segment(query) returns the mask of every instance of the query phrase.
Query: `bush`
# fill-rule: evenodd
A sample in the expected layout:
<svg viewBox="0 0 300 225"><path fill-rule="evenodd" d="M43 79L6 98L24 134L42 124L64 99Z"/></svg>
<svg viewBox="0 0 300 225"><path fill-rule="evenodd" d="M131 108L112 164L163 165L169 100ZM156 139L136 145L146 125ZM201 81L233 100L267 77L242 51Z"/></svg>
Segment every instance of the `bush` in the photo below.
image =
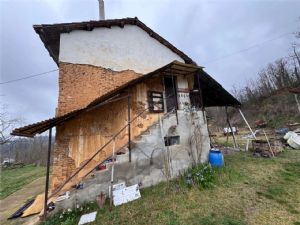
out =
<svg viewBox="0 0 300 225"><path fill-rule="evenodd" d="M214 169L212 168L210 164L206 163L205 164L201 164L194 166L190 168L185 172L181 178L181 179L185 185L189 187L196 186L200 188L200 189L209 188L214 186L214 184L216 173Z"/></svg>

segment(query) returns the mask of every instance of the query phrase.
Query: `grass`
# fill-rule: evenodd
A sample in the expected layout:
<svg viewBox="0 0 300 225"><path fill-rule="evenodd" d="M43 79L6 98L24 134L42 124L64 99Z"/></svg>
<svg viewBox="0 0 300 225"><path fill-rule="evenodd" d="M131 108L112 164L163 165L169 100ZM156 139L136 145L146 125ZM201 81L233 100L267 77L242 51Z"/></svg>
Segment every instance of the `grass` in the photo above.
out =
<svg viewBox="0 0 300 225"><path fill-rule="evenodd" d="M57 225L61 224L66 225L77 224L82 214L98 210L96 221L90 224L154 224L177 225L181 224L214 225L279 224L292 224L296 225L300 224L300 151L287 150L274 159L256 158L251 157L250 154L243 152L224 156L226 165L223 169L217 170L216 178L212 187L202 190L196 187L188 188L180 185L180 179L173 181L169 184L161 183L153 187L141 190L141 199L129 203L118 207L114 207L112 212L109 212L107 204L103 209L99 210L94 202L83 206L82 210L77 210L62 214L57 214L50 218L44 225Z"/></svg>
<svg viewBox="0 0 300 225"><path fill-rule="evenodd" d="M299 199L299 194L300 188L293 188L294 184L300 185L300 162L293 163L283 164L283 169L278 172L278 177L268 185L263 192L256 192L260 195L277 202L282 205L286 207L289 212L293 214L300 214L299 208L297 208L298 201L294 202L294 197Z"/></svg>
<svg viewBox="0 0 300 225"><path fill-rule="evenodd" d="M226 135L224 137L223 133L218 132L214 133L218 136L214 137L213 142L216 146L217 147L234 147L234 143L233 138L231 134L228 134L228 138ZM244 149L246 148L246 139L241 137L250 134L250 131L247 129L242 129L244 130L239 130L238 134L235 134L235 138L236 142L239 147L239 148Z"/></svg>
<svg viewBox="0 0 300 225"><path fill-rule="evenodd" d="M3 199L15 192L36 179L45 175L45 167L37 167L32 165L28 165L21 168L9 169L1 169L0 172L0 199Z"/></svg>

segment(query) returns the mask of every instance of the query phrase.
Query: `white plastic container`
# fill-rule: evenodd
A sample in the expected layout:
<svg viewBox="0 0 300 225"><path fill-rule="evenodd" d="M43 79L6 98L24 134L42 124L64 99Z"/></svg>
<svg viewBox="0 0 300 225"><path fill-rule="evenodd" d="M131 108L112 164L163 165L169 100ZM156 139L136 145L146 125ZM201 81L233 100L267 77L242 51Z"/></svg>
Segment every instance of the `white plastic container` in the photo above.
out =
<svg viewBox="0 0 300 225"><path fill-rule="evenodd" d="M286 133L283 138L286 140L288 140L293 134L297 134L291 131L290 131Z"/></svg>
<svg viewBox="0 0 300 225"><path fill-rule="evenodd" d="M295 133L291 135L287 142L291 147L295 149L299 149L300 151L300 136Z"/></svg>

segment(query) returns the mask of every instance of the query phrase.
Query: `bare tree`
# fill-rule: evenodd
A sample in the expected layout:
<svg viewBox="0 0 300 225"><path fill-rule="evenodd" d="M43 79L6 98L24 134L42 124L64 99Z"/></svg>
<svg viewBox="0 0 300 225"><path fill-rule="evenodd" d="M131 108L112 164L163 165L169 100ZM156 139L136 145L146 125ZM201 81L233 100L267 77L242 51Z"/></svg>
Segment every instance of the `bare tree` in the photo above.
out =
<svg viewBox="0 0 300 225"><path fill-rule="evenodd" d="M20 124L21 120L20 119L12 118L9 115L9 114L6 109L6 106L2 105L4 106L1 106L0 119L0 145L3 145L10 142L12 140L13 136L10 135L10 133L16 126Z"/></svg>

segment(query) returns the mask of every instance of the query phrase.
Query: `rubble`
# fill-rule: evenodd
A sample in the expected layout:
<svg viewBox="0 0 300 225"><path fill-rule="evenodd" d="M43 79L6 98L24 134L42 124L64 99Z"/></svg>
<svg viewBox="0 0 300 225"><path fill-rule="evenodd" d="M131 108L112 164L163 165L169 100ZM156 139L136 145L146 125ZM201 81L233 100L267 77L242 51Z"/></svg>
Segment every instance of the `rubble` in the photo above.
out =
<svg viewBox="0 0 300 225"><path fill-rule="evenodd" d="M270 145L269 145L267 140L252 140L252 149L253 155L257 156L266 157L272 157L274 152L275 157L278 154L283 151L283 147L281 142L278 140L274 139L270 139ZM271 146L271 149L270 151L270 147Z"/></svg>

